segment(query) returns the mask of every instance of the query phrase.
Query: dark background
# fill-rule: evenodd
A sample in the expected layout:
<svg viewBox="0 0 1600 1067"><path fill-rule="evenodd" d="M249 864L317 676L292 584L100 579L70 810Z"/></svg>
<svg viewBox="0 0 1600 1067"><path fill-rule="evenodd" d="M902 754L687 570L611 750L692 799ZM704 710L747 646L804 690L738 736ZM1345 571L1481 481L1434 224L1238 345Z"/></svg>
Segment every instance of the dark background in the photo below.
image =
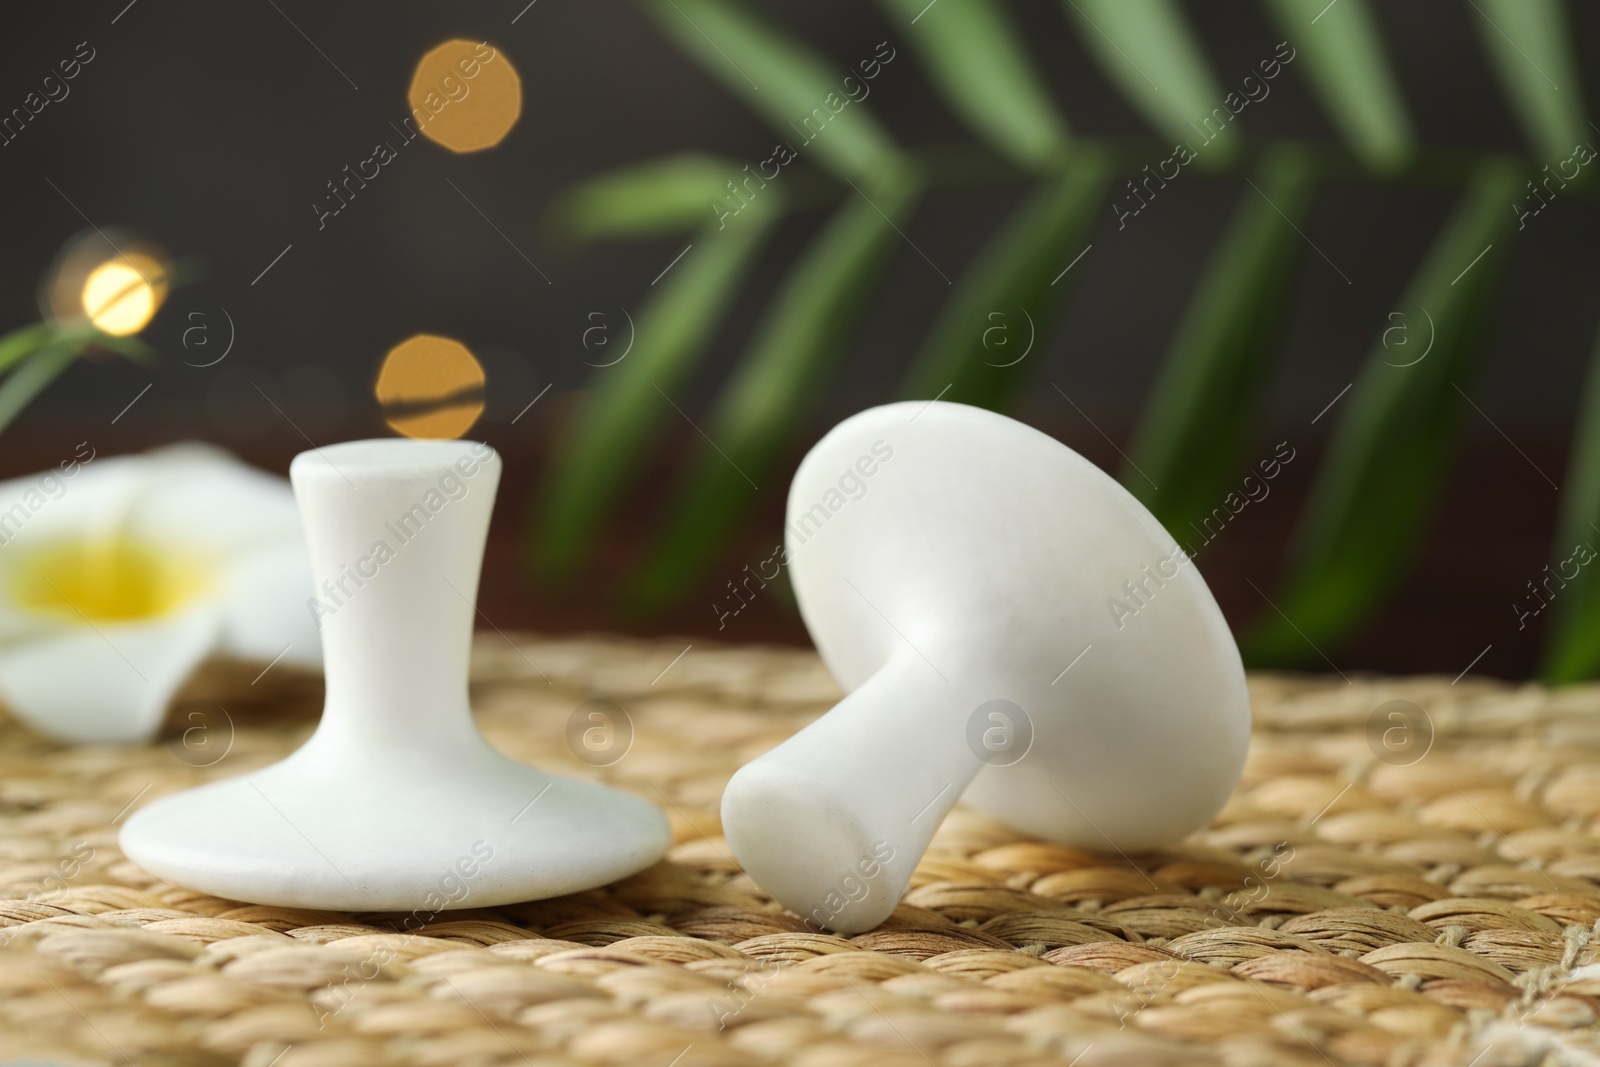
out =
<svg viewBox="0 0 1600 1067"><path fill-rule="evenodd" d="M84 40L96 56L1 154L0 330L38 318L37 283L63 241L89 225L127 227L205 265L200 280L175 292L145 337L166 356L154 369L115 361L74 365L0 440L0 476L45 467L87 438L102 455L184 438L208 438L276 471L307 443L388 434L370 390L382 354L414 332L442 333L468 343L488 370L487 413L474 431L507 457L483 611L501 628L608 629L804 642L804 630L778 596L752 606L718 635L710 603L725 580L777 541L785 478L763 478L761 514L703 595L670 616L642 621L618 615L607 596L607 569L632 557L654 520L653 493L694 432L677 424L608 537L594 579L554 596L521 579L521 512L549 454L552 428L593 373L580 340L593 314L632 307L685 242L678 238L573 248L553 237L547 209L563 187L607 169L689 149L759 161L775 136L625 2L313 4L300 0L247 0L233 5L118 0L13 9L0 85L0 112L10 111ZM1332 658L1341 669L1457 672L1489 645L1476 670L1525 677L1537 663L1537 626L1518 632L1511 604L1546 561L1571 430L1597 327L1596 199L1557 201L1520 233L1480 380L1460 383L1478 405L1424 557L1382 615ZM1199 561L1228 617L1238 626L1266 607L1247 579L1268 590L1333 416L1309 423L1354 377L1453 202L1450 190L1333 184L1320 189L1305 234L1334 265L1308 252L1300 274L1262 455L1283 439L1299 451L1267 502L1249 507ZM1174 184L1122 233L1108 209L1056 331L1029 356L1032 377L1019 415L1114 471L1148 389L1197 274L1246 184L1197 172ZM419 55L446 37L486 39L519 70L525 98L521 122L497 149L460 157L418 138L320 232L312 203L409 113L404 94ZM1480 49L1470 5L1442 0L1374 5L1422 144L1526 150ZM875 82L868 107L904 146L971 140L927 84L903 35L870 4L830 1L753 4L844 69L888 39L900 54ZM888 399L948 287L919 255L903 247L843 362L810 437L844 414ZM1087 56L1059 3L1020 1L1009 5L1073 129L1086 135L1148 132ZM1023 193L1015 186L934 193L906 235L953 278ZM766 298L823 213L786 220L680 403L698 416L740 354ZM1221 84L1235 85L1282 37L1256 4L1186 4ZM1334 137L1292 66L1238 121L1249 136ZM1595 69L1600 11L1571 5L1581 66ZM231 317L236 344L221 364L201 369L227 339ZM1071 395L1094 425L1059 398L1052 383ZM513 426L510 421L549 384L554 387Z"/></svg>

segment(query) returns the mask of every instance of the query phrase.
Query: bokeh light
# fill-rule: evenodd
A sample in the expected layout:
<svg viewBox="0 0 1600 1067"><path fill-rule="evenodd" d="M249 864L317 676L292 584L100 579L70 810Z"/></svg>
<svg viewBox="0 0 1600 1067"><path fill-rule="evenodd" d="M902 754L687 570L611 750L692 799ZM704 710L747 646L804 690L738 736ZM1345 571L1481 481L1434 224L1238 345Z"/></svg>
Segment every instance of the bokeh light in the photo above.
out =
<svg viewBox="0 0 1600 1067"><path fill-rule="evenodd" d="M485 375L481 365L466 346L450 338L419 333L398 345L385 356L374 389L389 427L406 437L436 439L459 438L469 431L484 410Z"/></svg>
<svg viewBox="0 0 1600 1067"><path fill-rule="evenodd" d="M83 231L65 243L41 282L39 300L44 316L61 324L86 321L105 333L120 337L140 333L159 310L169 292L171 271L165 252L136 234L116 229Z"/></svg>
<svg viewBox="0 0 1600 1067"><path fill-rule="evenodd" d="M125 336L137 333L145 327L160 306L166 290L164 273L160 264L143 255L132 254L105 261L91 270L84 282L81 301L83 312L98 329L115 336Z"/></svg>
<svg viewBox="0 0 1600 1067"><path fill-rule="evenodd" d="M433 48L419 60L407 95L414 123L423 134L452 151L463 153L487 149L501 142L519 119L522 108L521 80L506 56L488 44L453 38Z"/></svg>

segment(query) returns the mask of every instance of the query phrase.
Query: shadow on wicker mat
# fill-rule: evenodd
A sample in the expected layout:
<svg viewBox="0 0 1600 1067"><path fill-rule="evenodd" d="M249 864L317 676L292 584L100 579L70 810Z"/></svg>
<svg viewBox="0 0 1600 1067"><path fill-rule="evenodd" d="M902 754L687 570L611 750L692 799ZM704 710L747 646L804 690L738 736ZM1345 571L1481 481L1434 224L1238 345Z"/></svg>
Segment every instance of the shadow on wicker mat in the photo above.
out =
<svg viewBox="0 0 1600 1067"><path fill-rule="evenodd" d="M402 1064L767 1064L973 1067L1014 1064L1444 1064L1585 1063L1600 1055L1600 941L1590 943L1600 912L1600 690L1547 691L1466 680L1252 678L1257 730L1242 785L1212 827L1177 849L1141 856L1100 855L1031 840L959 809L940 830L902 905L880 929L848 939L807 930L741 874L718 833L717 800L731 771L823 711L838 694L811 654L611 640L549 641L494 636L476 647L473 696L486 736L514 757L633 790L668 811L677 842L665 863L601 891L514 906L472 910L468 881L449 912L398 915L312 913L219 900L153 880L118 854L114 835L127 810L158 795L265 764L300 744L313 725L303 714L240 716L202 752L179 733L148 749L58 748L0 719L0 1061L277 1065ZM568 749L569 726L599 697L618 709L606 751Z"/></svg>

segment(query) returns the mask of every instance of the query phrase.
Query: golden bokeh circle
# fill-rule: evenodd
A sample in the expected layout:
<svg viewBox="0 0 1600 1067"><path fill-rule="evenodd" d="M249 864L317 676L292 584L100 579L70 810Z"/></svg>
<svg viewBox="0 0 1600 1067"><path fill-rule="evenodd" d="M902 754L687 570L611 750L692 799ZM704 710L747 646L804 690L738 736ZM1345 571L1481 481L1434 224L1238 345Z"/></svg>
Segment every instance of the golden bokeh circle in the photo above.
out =
<svg viewBox="0 0 1600 1067"><path fill-rule="evenodd" d="M165 273L161 263L137 252L106 260L90 270L82 285L81 302L83 314L102 332L116 336L135 335L146 326L158 309L166 294Z"/></svg>
<svg viewBox="0 0 1600 1067"><path fill-rule="evenodd" d="M484 410L485 371L469 349L459 341L435 335L418 334L392 348L384 358L374 389L388 425L401 435L414 438L439 439L459 438L469 431Z"/></svg>
<svg viewBox="0 0 1600 1067"><path fill-rule="evenodd" d="M39 307L45 319L75 328L92 326L110 335L127 336L140 332L160 309L170 289L172 268L165 251L132 231L109 227L82 231L65 242L40 280L38 292Z"/></svg>
<svg viewBox="0 0 1600 1067"><path fill-rule="evenodd" d="M521 80L506 56L485 43L452 38L430 50L419 60L407 95L414 122L424 135L454 152L465 153L493 147L502 141L519 119L522 108Z"/></svg>

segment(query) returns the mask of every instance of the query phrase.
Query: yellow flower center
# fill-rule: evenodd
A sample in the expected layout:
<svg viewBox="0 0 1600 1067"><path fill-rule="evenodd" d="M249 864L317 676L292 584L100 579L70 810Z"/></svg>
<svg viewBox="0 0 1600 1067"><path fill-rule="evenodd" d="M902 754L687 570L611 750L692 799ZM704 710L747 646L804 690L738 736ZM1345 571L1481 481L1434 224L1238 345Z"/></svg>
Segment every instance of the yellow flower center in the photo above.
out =
<svg viewBox="0 0 1600 1067"><path fill-rule="evenodd" d="M123 622L158 617L182 605L208 584L207 568L194 558L183 558L170 550L164 551L120 534L110 537L72 539L41 548L24 559L11 578L13 602L26 610L74 621Z"/></svg>

